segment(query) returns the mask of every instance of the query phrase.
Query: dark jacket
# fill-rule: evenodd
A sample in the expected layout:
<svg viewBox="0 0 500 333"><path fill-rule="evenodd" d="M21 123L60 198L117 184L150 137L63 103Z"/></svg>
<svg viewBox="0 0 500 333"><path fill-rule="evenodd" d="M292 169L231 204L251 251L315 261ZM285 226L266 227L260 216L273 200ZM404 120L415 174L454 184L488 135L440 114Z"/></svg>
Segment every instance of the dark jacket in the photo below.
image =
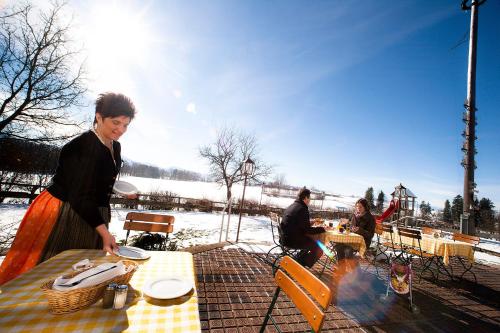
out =
<svg viewBox="0 0 500 333"><path fill-rule="evenodd" d="M367 248L370 247L371 242L374 235L375 229L375 219L371 213L367 212L361 216L354 215L351 222L352 226L356 226L360 228L355 232L363 237Z"/></svg>
<svg viewBox="0 0 500 333"><path fill-rule="evenodd" d="M93 228L106 223L100 213L98 207L109 207L109 203L113 186L121 165L121 145L117 142L113 142L114 157L116 164L114 163L109 150L91 130L82 134L63 146L60 154L55 176L47 190L55 197L70 204L73 210Z"/></svg>
<svg viewBox="0 0 500 333"><path fill-rule="evenodd" d="M293 204L288 207L284 212L280 226L284 245L291 247L301 247L304 243L304 239L307 237L306 234L316 234L325 232L325 229L321 227L311 227L308 207L302 200L295 200Z"/></svg>

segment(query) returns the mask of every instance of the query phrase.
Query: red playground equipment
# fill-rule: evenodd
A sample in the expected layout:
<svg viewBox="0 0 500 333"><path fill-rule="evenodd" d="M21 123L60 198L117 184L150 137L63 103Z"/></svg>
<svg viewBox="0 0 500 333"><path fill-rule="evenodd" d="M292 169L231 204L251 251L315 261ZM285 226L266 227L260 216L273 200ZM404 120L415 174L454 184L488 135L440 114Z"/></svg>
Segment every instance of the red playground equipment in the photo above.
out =
<svg viewBox="0 0 500 333"><path fill-rule="evenodd" d="M391 221L399 220L405 217L410 217L414 215L415 200L416 198L412 191L407 188L400 183L400 184L395 187L395 191L391 194L392 198L388 207L380 216L376 216L376 223L382 223L390 218Z"/></svg>
<svg viewBox="0 0 500 333"><path fill-rule="evenodd" d="M376 223L382 223L394 213L399 207L399 203L398 199L395 198L391 200L389 206L382 214L382 215L376 217Z"/></svg>

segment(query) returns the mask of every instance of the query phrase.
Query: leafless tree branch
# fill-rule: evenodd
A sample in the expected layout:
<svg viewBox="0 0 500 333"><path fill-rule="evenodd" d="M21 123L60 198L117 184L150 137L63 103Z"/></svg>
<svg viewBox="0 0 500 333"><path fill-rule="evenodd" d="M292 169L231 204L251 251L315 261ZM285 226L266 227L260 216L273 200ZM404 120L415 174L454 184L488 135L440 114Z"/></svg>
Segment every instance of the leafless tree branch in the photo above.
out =
<svg viewBox="0 0 500 333"><path fill-rule="evenodd" d="M200 147L199 152L201 157L207 160L210 170L210 176L216 181L226 186L226 196L228 200L231 196L231 189L233 184L240 182L245 178L241 171L241 164L244 159L251 157L255 164L255 173L248 178L250 181L259 182L264 178L268 177L272 172L272 166L266 164L260 159L257 141L255 136L240 132L233 128L223 127L218 132L215 142L205 146Z"/></svg>
<svg viewBox="0 0 500 333"><path fill-rule="evenodd" d="M71 22L63 23L62 16L66 3L55 0L47 11L36 10L31 4L27 3L4 9L0 17L0 134L26 138L38 141L54 141L52 137L45 137L55 133L53 127L66 127L65 135L55 135L60 138L67 138L72 136L80 129L81 123L72 119L71 109L81 105L82 98L87 89L84 66L78 59L81 50L77 50L69 37L71 30Z"/></svg>

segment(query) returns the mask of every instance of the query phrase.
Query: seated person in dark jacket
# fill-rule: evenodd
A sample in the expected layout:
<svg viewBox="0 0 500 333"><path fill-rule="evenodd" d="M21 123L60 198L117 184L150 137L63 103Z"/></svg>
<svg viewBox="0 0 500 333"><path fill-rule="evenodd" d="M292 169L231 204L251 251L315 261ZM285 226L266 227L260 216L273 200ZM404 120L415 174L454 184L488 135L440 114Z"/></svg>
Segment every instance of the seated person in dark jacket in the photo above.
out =
<svg viewBox="0 0 500 333"><path fill-rule="evenodd" d="M310 202L311 191L303 187L298 194L298 198L284 212L280 226L283 238L282 241L285 246L295 249L302 249L297 259L299 263L308 267L312 267L317 260L321 257L323 253L316 243L316 241L308 235L322 233L326 230L322 227L311 227L308 206Z"/></svg>
<svg viewBox="0 0 500 333"><path fill-rule="evenodd" d="M375 227L375 219L370 212L370 208L367 200L363 198L357 201L355 205L355 213L350 221L351 225L350 230L362 236L363 236L367 250L370 246L371 242L374 235ZM337 252L337 256L339 260L352 257L354 251L352 247L348 245L343 244L339 244L335 247Z"/></svg>

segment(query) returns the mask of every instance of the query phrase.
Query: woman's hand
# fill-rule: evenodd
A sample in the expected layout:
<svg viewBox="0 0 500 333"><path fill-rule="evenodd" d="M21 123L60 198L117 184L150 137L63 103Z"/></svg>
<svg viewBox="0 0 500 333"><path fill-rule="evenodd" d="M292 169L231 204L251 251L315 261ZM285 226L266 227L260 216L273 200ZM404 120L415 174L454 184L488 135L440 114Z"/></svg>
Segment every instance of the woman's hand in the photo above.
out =
<svg viewBox="0 0 500 333"><path fill-rule="evenodd" d="M114 236L112 235L108 232L108 236L104 237L103 238L103 250L107 251L108 253L113 254L114 254L115 249L117 252L118 248Z"/></svg>
<svg viewBox="0 0 500 333"><path fill-rule="evenodd" d="M108 253L113 254L115 250L119 250L114 237L103 223L96 228L97 231L100 235L103 241L103 250L107 251Z"/></svg>
<svg viewBox="0 0 500 333"><path fill-rule="evenodd" d="M360 227L354 226L352 228L351 226L351 231L356 232L360 229L358 228Z"/></svg>

